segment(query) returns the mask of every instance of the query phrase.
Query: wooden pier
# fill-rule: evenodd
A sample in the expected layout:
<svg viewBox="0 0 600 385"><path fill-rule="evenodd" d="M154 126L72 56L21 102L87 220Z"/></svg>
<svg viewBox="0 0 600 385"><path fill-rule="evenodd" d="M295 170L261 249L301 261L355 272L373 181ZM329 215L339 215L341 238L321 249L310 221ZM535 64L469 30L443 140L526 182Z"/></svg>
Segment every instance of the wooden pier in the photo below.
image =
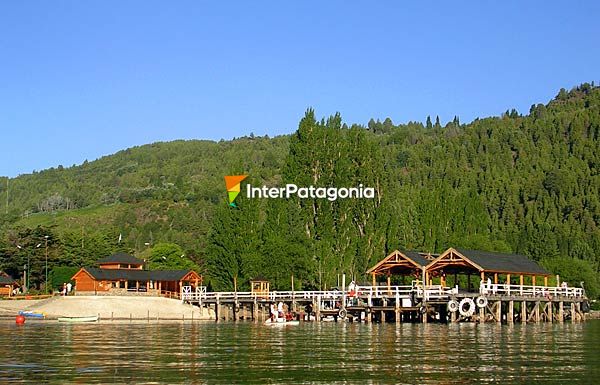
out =
<svg viewBox="0 0 600 385"><path fill-rule="evenodd" d="M296 317L308 321L391 322L439 322L444 323L467 322L485 322L508 323L583 321L589 308L589 303L582 288L500 284L483 284L477 292L464 292L440 285L423 286L415 283L409 286L355 286L352 291L286 291L254 292L208 292L201 287L193 291L191 286L183 286L181 294L182 301L199 306L214 309L215 321L242 320L265 321L269 316L270 305L283 302Z"/></svg>

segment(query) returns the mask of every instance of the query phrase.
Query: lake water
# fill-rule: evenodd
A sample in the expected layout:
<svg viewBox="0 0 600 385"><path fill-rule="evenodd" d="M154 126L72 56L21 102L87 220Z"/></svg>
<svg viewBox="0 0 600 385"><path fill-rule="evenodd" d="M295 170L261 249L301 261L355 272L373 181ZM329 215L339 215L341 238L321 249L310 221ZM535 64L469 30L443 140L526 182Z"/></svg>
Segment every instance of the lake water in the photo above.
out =
<svg viewBox="0 0 600 385"><path fill-rule="evenodd" d="M365 324L304 323L299 326L271 327L248 323L133 323L61 324L53 322L28 322L22 327L6 321L0 324L0 340L3 344L0 365L0 383L45 383L68 384L114 383L129 384L277 384L284 383L307 384L383 384L459 384L492 383L589 384L600 383L600 321L572 324L507 325Z"/></svg>

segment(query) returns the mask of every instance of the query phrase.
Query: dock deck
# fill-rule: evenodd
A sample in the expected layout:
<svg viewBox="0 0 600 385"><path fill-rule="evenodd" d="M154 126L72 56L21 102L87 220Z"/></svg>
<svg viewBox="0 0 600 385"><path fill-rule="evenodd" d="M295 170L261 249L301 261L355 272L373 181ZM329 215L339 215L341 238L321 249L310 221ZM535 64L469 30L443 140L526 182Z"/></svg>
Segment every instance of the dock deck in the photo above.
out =
<svg viewBox="0 0 600 385"><path fill-rule="evenodd" d="M214 307L216 320L240 319L265 320L269 312L269 304L282 302L288 305L289 309L302 318L307 319L321 320L326 317L351 321L380 322L390 321L401 322L487 322L562 322L567 319L577 322L585 319L584 314L590 308L583 288L500 284L488 284L484 283L478 292L470 292L440 285L376 286L358 286L351 292L337 290L321 291L220 292L208 292L202 287L194 291L188 286L182 287L181 297L182 301L204 307Z"/></svg>

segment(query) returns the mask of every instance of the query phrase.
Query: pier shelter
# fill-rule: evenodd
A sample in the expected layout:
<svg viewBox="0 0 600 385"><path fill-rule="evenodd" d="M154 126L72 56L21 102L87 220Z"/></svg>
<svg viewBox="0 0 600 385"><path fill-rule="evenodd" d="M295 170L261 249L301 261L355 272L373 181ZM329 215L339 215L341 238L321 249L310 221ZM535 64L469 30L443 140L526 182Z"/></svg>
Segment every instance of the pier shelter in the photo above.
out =
<svg viewBox="0 0 600 385"><path fill-rule="evenodd" d="M99 267L82 267L72 278L76 283L75 287L77 295L147 295L151 296L166 295L179 295L183 286L187 286L196 289L202 284L202 277L193 270L144 270L144 261L124 253L118 253L98 260Z"/></svg>
<svg viewBox="0 0 600 385"><path fill-rule="evenodd" d="M367 271L367 274L371 274L373 286L376 286L376 276L387 276L387 287L391 286L391 276L394 275L410 276L416 279L421 279L423 268L429 264L436 256L431 254L414 251L405 251L395 250Z"/></svg>
<svg viewBox="0 0 600 385"><path fill-rule="evenodd" d="M446 277L450 275L464 274L468 276L476 275L483 281L490 279L494 284L503 283L510 284L512 279L519 279L518 284L523 286L525 277L530 277L532 285L548 285L548 278L551 274L535 262L522 255L450 248L425 266L426 280L429 285L434 277L439 277L441 286L446 286ZM540 277L543 281L535 281Z"/></svg>

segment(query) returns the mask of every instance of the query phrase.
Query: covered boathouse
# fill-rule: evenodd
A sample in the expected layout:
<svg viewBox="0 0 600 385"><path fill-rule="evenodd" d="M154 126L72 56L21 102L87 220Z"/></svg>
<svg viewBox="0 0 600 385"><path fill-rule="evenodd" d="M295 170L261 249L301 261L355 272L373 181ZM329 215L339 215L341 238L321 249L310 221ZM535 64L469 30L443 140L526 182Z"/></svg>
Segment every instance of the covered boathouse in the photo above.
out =
<svg viewBox="0 0 600 385"><path fill-rule="evenodd" d="M117 253L100 259L97 263L99 267L82 267L71 279L75 281L75 295L146 295L150 296L169 295L178 295L183 286L198 288L202 283L202 277L196 272L192 270L144 270L144 261L124 253Z"/></svg>

